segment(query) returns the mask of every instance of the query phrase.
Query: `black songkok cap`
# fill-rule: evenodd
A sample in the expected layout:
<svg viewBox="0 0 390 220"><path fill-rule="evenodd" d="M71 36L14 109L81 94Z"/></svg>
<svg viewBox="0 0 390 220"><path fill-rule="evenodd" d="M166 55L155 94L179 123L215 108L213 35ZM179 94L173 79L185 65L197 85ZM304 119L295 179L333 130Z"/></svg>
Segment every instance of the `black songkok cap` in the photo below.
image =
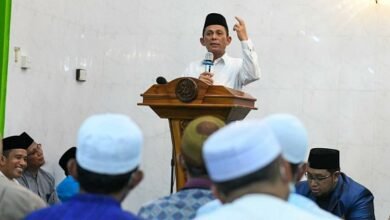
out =
<svg viewBox="0 0 390 220"><path fill-rule="evenodd" d="M64 171L66 176L68 175L67 164L69 160L76 157L76 147L71 147L63 154L59 160L59 164L60 166Z"/></svg>
<svg viewBox="0 0 390 220"><path fill-rule="evenodd" d="M28 148L34 141L33 138L32 138L25 132L24 132L20 135L21 139L25 142L25 145L27 145Z"/></svg>
<svg viewBox="0 0 390 220"><path fill-rule="evenodd" d="M319 169L340 169L339 158L339 151L334 149L322 148L314 148L310 150L309 159L308 158L309 166L310 168Z"/></svg>
<svg viewBox="0 0 390 220"><path fill-rule="evenodd" d="M29 145L26 145L24 140L19 136L11 136L7 137L2 140L3 142L3 151L5 151L15 149L27 149Z"/></svg>
<svg viewBox="0 0 390 220"><path fill-rule="evenodd" d="M202 35L202 37L204 33L207 26L212 25L219 25L224 26L228 35L228 28L226 20L224 16L220 14L216 13L211 13L206 16L206 18L205 23L203 28Z"/></svg>

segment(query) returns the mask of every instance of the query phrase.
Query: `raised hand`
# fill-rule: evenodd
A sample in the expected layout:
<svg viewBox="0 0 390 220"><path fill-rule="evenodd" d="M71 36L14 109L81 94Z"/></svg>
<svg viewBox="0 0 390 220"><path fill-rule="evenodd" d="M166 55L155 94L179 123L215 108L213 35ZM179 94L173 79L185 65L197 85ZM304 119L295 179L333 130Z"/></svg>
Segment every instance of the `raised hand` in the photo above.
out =
<svg viewBox="0 0 390 220"><path fill-rule="evenodd" d="M240 18L236 16L235 19L239 22L234 25L233 30L236 31L237 35L237 37L238 37L240 41L244 41L249 39L248 38L246 30L245 22Z"/></svg>

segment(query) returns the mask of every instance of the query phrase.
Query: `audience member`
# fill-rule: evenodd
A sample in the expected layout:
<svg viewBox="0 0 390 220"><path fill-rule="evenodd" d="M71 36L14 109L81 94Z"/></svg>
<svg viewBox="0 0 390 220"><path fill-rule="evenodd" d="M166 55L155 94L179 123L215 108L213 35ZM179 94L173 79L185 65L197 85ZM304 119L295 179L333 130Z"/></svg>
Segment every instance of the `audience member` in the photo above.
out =
<svg viewBox="0 0 390 220"><path fill-rule="evenodd" d="M11 136L3 139L3 143L4 149L0 161L0 176L4 176L13 181L19 184L16 178L20 177L22 175L23 171L27 166L27 150L26 152L27 147L19 136Z"/></svg>
<svg viewBox="0 0 390 220"><path fill-rule="evenodd" d="M233 30L236 31L238 39L241 41L241 46L243 54L243 59L230 57L225 51L227 46L231 43L232 39L229 35L229 29L225 18L223 15L215 13L211 13L207 15L200 40L202 46L206 47L207 51L213 54L213 69L206 69L203 60L192 62L185 71L184 76L188 76L198 78L204 82L211 85L221 85L240 90L244 86L259 79L260 75L260 68L258 62L257 54L251 41L248 36L245 23L241 18L235 17L238 22L234 26Z"/></svg>
<svg viewBox="0 0 390 220"><path fill-rule="evenodd" d="M289 203L298 207L315 215L324 217L326 219L340 219L330 213L322 209L311 200L295 192L295 183L300 181L305 171L305 160L308 149L308 137L306 129L299 119L294 116L287 114L274 114L263 119L264 123L272 129L281 147L283 157L290 165L292 178L292 182L290 184L290 193L288 201Z"/></svg>
<svg viewBox="0 0 390 220"><path fill-rule="evenodd" d="M206 170L202 156L202 149L204 141L213 133L226 124L223 121L213 116L203 116L191 121L185 129L183 133L181 148L182 152L180 158L187 175L187 182L181 190L169 196L164 197L143 206L140 210L138 214L142 219L193 219L199 207L214 198L210 189L211 183Z"/></svg>
<svg viewBox="0 0 390 220"><path fill-rule="evenodd" d="M301 179L305 170L305 163L304 163L308 149L308 138L306 129L299 119L294 116L287 114L274 114L267 117L262 120L267 126L271 128L281 147L283 158L290 164L291 172L290 193L288 201L289 203L298 207L315 215L324 217L324 219L338 219L337 217L320 208L311 200L299 194L295 193L295 183ZM201 207L198 211L197 216L199 216L217 209L222 204L218 201L213 201Z"/></svg>
<svg viewBox="0 0 390 220"><path fill-rule="evenodd" d="M61 167L64 171L66 178L60 182L56 188L57 194L59 199L63 202L67 201L68 200L78 193L79 193L79 184L70 174L69 176L68 166L68 162L76 157L76 147L71 147L62 155L59 161L60 168Z"/></svg>
<svg viewBox="0 0 390 220"><path fill-rule="evenodd" d="M69 168L70 174L76 178L80 185L80 193L69 200L61 204L57 204L45 209L34 212L25 219L30 220L38 220L53 219L57 220L72 219L88 219L101 220L114 219L139 219L132 214L121 209L121 202L134 187L136 187L143 177L143 173L138 169L141 159L141 150L143 143L142 133L139 128L131 119L124 115L116 114L102 114L89 117L81 126L78 132L76 158L76 160L72 159L69 163Z"/></svg>
<svg viewBox="0 0 390 220"><path fill-rule="evenodd" d="M339 151L335 149L321 148L313 148L310 152L308 162L308 166L306 174L307 181L303 181L297 184L297 193L305 196L316 202L320 207L344 219L353 220L375 220L374 209L374 198L372 194L369 190L340 171L339 156Z"/></svg>
<svg viewBox="0 0 390 220"><path fill-rule="evenodd" d="M282 220L287 219L297 219L301 220L308 219L322 219L286 202L289 194L289 182L291 181L289 177L290 168L286 162L281 158L281 149L278 142L271 129L263 123L259 121L242 121L232 123L221 129L209 137L204 146L203 155L209 175L214 184L213 189L214 193L224 205L212 212L199 217L199 219L274 219Z"/></svg>
<svg viewBox="0 0 390 220"><path fill-rule="evenodd" d="M0 219L7 220L18 220L23 219L26 215L35 210L45 207L46 203L40 198L32 192L10 180L9 178L3 175L0 175ZM4 139L5 144L9 145L12 140L17 140L18 136L12 136L13 138L9 137ZM0 141L0 154L3 154L3 145Z"/></svg>
<svg viewBox="0 0 390 220"><path fill-rule="evenodd" d="M22 176L17 179L19 183L32 191L42 198L45 201L49 204L54 204L59 202L55 189L55 180L52 175L41 168L45 164L45 160L41 144L36 143L25 131L20 136L23 140L25 142L25 146L27 146L27 167L23 173Z"/></svg>

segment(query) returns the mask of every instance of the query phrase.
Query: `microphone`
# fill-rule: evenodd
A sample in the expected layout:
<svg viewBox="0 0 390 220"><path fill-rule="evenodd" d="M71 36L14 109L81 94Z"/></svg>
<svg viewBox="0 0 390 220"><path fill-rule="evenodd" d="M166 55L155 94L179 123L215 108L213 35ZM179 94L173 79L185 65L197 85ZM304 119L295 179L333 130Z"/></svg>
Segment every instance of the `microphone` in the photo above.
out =
<svg viewBox="0 0 390 220"><path fill-rule="evenodd" d="M167 78L165 78L161 76L157 77L156 80L157 84L167 84L168 83L166 79Z"/></svg>
<svg viewBox="0 0 390 220"><path fill-rule="evenodd" d="M209 52L207 52L205 56L205 58L203 62L201 63L203 64L205 68L205 72L212 72L212 68L214 64L213 63L213 53Z"/></svg>

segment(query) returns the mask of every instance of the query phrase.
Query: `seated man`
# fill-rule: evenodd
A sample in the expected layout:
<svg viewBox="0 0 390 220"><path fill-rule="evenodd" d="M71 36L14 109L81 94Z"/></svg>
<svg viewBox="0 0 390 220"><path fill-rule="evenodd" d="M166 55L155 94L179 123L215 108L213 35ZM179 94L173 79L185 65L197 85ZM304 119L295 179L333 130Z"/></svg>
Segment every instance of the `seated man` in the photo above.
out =
<svg viewBox="0 0 390 220"><path fill-rule="evenodd" d="M199 219L206 219L211 220L216 219L249 219L268 220L272 219L285 220L308 220L323 219L286 202L289 194L290 168L281 156L281 149L279 143L270 128L260 121L241 121L229 124L212 135L205 143L203 151L203 157L205 161L208 172L213 183L213 192L223 204L223 205L213 212L200 216Z"/></svg>
<svg viewBox="0 0 390 220"><path fill-rule="evenodd" d="M210 116L203 116L191 121L185 129L183 133L181 149L182 151L180 158L186 171L187 177L187 182L184 187L180 191L169 196L164 197L143 206L140 210L138 214L142 219L193 219L199 207L214 198L210 190L211 184L204 163L202 156L202 151L203 143L209 136L220 128L226 124L216 117Z"/></svg>
<svg viewBox="0 0 390 220"><path fill-rule="evenodd" d="M45 163L44 157L41 144L37 144L25 131L20 136L24 141L27 148L27 167L20 178L16 179L20 182L19 183L32 191L42 198L45 201L49 204L54 204L59 202L55 189L55 181L53 176L41 168Z"/></svg>
<svg viewBox="0 0 390 220"><path fill-rule="evenodd" d="M23 139L18 136L11 136L3 139L3 144L4 146L3 153L0 160L0 176L4 176L18 184L20 183L15 179L22 175L23 171L27 166L27 150L26 152L27 147L24 143Z"/></svg>
<svg viewBox="0 0 390 220"><path fill-rule="evenodd" d="M303 181L297 184L297 193L305 196L316 202L320 207L342 218L350 220L371 220L375 219L374 210L374 198L372 194L368 189L356 182L340 171L339 158L339 151L334 149L322 148L313 148L310 152L308 162L308 166L306 174L307 181Z"/></svg>
<svg viewBox="0 0 390 220"><path fill-rule="evenodd" d="M120 204L131 190L136 187L143 177L143 173L138 169L141 159L141 151L143 143L142 133L139 128L131 119L124 115L116 114L103 114L89 117L81 126L78 132L76 158L76 160L71 159L69 166L70 174L76 178L80 185L80 193L64 203L54 205L48 208L34 212L25 218L28 220L51 220L92 219L96 220L101 219L107 220L116 219L124 220L139 219L131 213L123 211Z"/></svg>
<svg viewBox="0 0 390 220"><path fill-rule="evenodd" d="M22 219L29 213L35 210L45 207L47 204L36 195L30 191L16 183L12 181L7 177L3 175L0 175L0 219L14 220L18 220ZM1 141L0 144L0 154L4 153L3 152L3 146ZM8 145L10 144L9 142L14 138L9 138L4 142ZM20 136L12 136L17 139Z"/></svg>
<svg viewBox="0 0 390 220"><path fill-rule="evenodd" d="M66 178L60 182L56 188L57 194L59 199L63 202L67 201L68 200L78 193L79 193L79 183L70 175L69 174L68 168L68 164L70 160L75 158L76 156L76 147L71 147L62 155L59 161L59 164L64 171Z"/></svg>

